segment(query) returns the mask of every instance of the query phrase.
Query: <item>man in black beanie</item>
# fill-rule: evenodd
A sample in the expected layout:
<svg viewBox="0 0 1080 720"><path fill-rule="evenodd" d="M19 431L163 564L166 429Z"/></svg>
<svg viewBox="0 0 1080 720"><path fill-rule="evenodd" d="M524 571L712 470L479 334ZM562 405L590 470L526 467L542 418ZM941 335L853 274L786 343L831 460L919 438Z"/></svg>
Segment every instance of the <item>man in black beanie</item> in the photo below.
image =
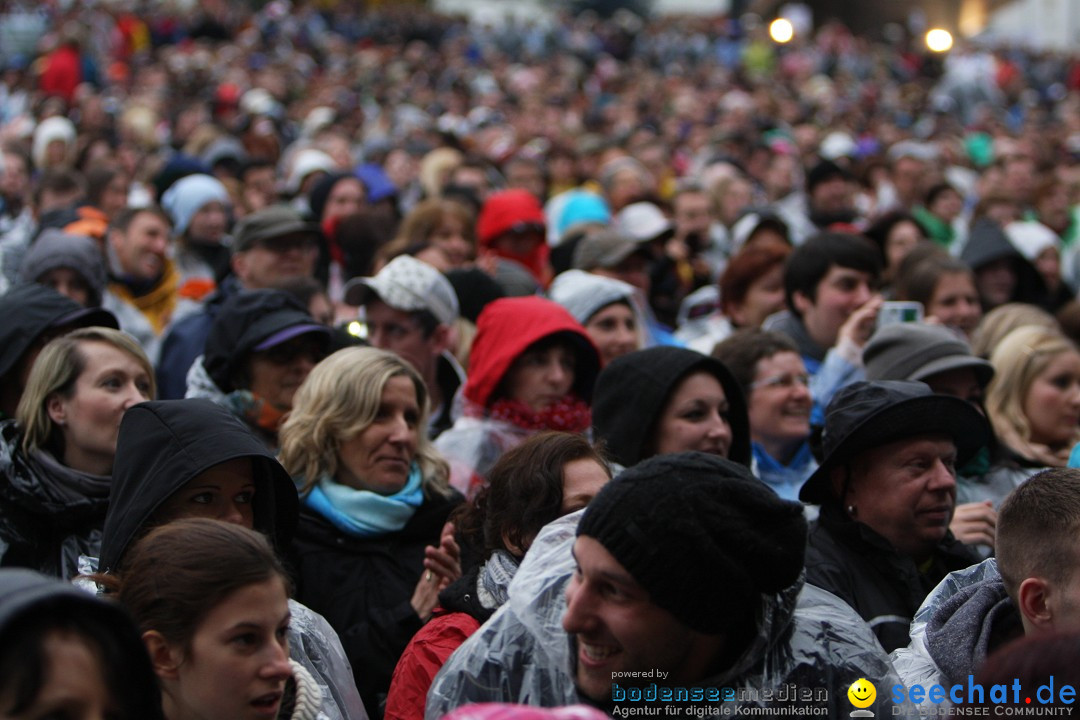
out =
<svg viewBox="0 0 1080 720"><path fill-rule="evenodd" d="M663 457L629 470L594 498L579 524L573 551L576 569L567 591L567 610L562 623L577 645L576 683L580 692L594 702L611 698L613 679L646 669L657 669L671 685L691 684L729 669L744 652L756 634L756 619L763 595L774 595L797 582L802 571L807 528L800 504L782 501L743 467L696 452Z"/></svg>
<svg viewBox="0 0 1080 720"><path fill-rule="evenodd" d="M794 706L832 717L851 712L846 689L860 676L879 687L875 711L892 715L888 688L899 681L869 628L838 598L801 582L807 530L801 505L780 499L741 465L703 452L655 456L629 469L607 485L584 511L553 522L538 535L511 585L509 602L452 656L431 686L425 717L432 720L461 705L474 702L512 702L551 707L586 702L618 717L641 713L642 707L677 706L666 715L681 715L681 707L711 705L713 714L733 714L737 708Z"/></svg>

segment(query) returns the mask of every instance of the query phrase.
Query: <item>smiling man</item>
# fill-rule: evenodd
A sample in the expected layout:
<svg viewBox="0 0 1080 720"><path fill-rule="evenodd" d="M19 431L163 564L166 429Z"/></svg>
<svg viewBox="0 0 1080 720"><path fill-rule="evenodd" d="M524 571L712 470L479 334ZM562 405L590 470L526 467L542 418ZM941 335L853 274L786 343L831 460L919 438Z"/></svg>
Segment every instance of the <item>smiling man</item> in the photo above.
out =
<svg viewBox="0 0 1080 720"><path fill-rule="evenodd" d="M873 331L882 298L875 290L881 271L877 252L867 239L843 233L824 233L808 240L789 255L785 265L784 285L787 310L769 317L762 326L767 330L782 332L794 341L811 378L811 390L817 407L824 407L839 388L858 378L861 366L861 351Z"/></svg>
<svg viewBox="0 0 1080 720"><path fill-rule="evenodd" d="M169 324L179 300L179 274L168 255L171 229L169 218L159 207L126 208L113 221L108 230L106 245L109 281L101 306L117 315L121 329L133 335L147 352L152 361L156 361L159 339Z"/></svg>
<svg viewBox="0 0 1080 720"><path fill-rule="evenodd" d="M596 496L585 511L557 520L539 534L514 580L507 604L454 654L437 677L428 696L426 719L436 720L455 707L472 702L512 702L551 707L585 702L616 716L662 705L677 705L669 715L682 715L691 703L731 715L738 707L814 706L832 718L850 710L845 694L853 678L863 676L881 688L894 673L866 625L837 598L801 582L806 526L800 504L782 500L739 465L703 452L655 456L623 472ZM789 690L793 685L824 691L814 698ZM891 716L888 698L879 698L874 710Z"/></svg>

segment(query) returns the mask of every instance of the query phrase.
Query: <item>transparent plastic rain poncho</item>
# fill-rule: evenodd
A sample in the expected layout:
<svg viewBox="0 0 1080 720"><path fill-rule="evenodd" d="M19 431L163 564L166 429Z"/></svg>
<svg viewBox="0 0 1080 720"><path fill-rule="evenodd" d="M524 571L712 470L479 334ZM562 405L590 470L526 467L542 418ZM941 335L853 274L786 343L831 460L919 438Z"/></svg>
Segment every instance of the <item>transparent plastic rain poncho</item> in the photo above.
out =
<svg viewBox="0 0 1080 720"><path fill-rule="evenodd" d="M570 552L581 511L552 522L540 533L511 584L509 601L451 657L434 681L428 696L425 720L437 720L455 708L474 702L506 702L552 707L585 702L573 685L574 643L560 625L566 607L565 590L575 566ZM851 683L863 676L877 687L877 699L869 709L879 717L903 717L918 716L912 705L893 708L889 687L901 683L886 655L863 620L839 598L800 581L783 592L762 599L760 631L745 653L726 673L701 681L696 687L734 688L737 700L713 703L734 712L736 706L778 707L794 703L777 700L764 691L813 693L820 699L805 704L820 708L818 716L845 717L854 709L846 696Z"/></svg>
<svg viewBox="0 0 1080 720"><path fill-rule="evenodd" d="M910 632L911 643L906 647L896 649L891 656L894 666L902 681L909 687L917 684L925 688L937 684L947 687L951 684L931 654L927 639L927 626L946 602L962 591L985 581L1001 580L995 559L990 558L968 568L950 573L929 593L912 620ZM946 699L939 707L946 708L952 704Z"/></svg>

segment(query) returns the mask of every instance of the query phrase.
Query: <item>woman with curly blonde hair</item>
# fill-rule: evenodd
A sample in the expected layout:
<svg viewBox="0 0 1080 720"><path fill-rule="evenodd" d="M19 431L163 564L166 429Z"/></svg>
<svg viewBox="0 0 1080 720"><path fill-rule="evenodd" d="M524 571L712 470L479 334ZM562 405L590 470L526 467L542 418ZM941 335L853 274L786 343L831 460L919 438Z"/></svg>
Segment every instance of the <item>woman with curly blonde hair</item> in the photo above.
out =
<svg viewBox="0 0 1080 720"><path fill-rule="evenodd" d="M440 590L461 575L459 552L448 517L462 497L448 487L448 467L428 441L425 431L430 400L422 379L410 365L391 352L355 347L338 351L317 365L296 393L292 411L280 431L281 461L301 490L303 508L293 544L298 583L297 599L323 615L340 635L366 707L379 707L398 659L411 637L430 617Z"/></svg>
<svg viewBox="0 0 1080 720"><path fill-rule="evenodd" d="M1020 468L1065 467L1073 447L1080 439L1080 350L1058 331L1036 326L1022 326L1012 331L999 342L990 359L996 373L987 390L986 408L997 436Z"/></svg>

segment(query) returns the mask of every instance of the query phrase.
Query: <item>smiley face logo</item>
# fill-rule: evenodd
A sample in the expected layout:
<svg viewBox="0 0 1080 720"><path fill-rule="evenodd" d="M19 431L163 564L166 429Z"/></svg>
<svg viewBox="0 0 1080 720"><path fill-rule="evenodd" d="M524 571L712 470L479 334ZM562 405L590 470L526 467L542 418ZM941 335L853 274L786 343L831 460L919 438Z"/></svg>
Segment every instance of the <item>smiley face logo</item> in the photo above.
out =
<svg viewBox="0 0 1080 720"><path fill-rule="evenodd" d="M849 700L854 707L862 709L868 707L876 700L876 689L874 685L864 678L859 678L849 687L848 694Z"/></svg>

